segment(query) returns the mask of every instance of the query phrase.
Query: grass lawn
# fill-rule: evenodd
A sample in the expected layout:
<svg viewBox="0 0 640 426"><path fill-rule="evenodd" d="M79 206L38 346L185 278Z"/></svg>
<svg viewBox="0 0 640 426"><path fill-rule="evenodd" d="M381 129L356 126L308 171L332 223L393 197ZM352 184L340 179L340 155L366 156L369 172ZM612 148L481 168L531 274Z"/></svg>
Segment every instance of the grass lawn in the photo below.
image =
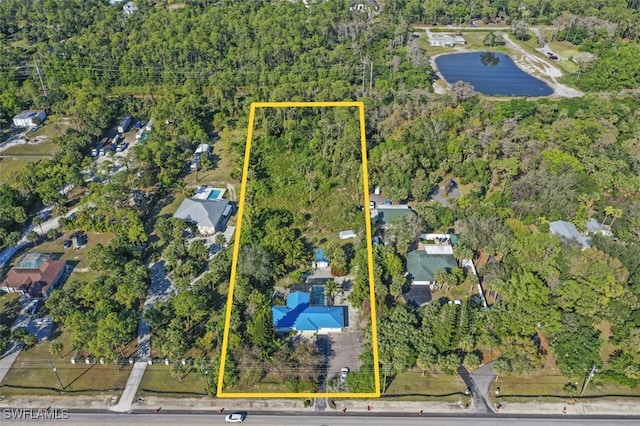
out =
<svg viewBox="0 0 640 426"><path fill-rule="evenodd" d="M233 141L244 140L244 130L224 130L219 133L220 138L212 144L213 153L217 160L217 164L212 169L205 171L191 172L184 178L187 189L194 189L200 186L227 188L228 183L235 189L235 195L228 190L223 197L228 200L237 201L240 194L240 182L236 182L230 177L233 166L233 158L234 154L231 147ZM188 193L183 193L175 191L170 195L171 199L162 207L158 215L174 214L182 202L187 197ZM231 221L228 225L235 225Z"/></svg>
<svg viewBox="0 0 640 426"><path fill-rule="evenodd" d="M500 387L500 393L499 398L510 401L531 401L534 397L536 400L555 401L578 396L584 383L584 377L577 377L569 378L545 368L536 374L528 376L501 376L492 384L490 395L494 396L496 387ZM640 397L640 388L634 389L598 380L597 373L595 378L591 381L584 395L586 397L625 396ZM571 394L562 388L568 383L576 384L577 391Z"/></svg>
<svg viewBox="0 0 640 426"><path fill-rule="evenodd" d="M556 64L560 67L565 71L572 74L579 72L579 66L570 59L580 53L577 47L567 42L561 42L555 41L549 43L550 48L558 55L563 58L566 58L566 60L556 61Z"/></svg>
<svg viewBox="0 0 640 426"><path fill-rule="evenodd" d="M217 164L210 170L190 173L185 179L187 187L208 186L215 186L225 188L227 183L233 184L239 197L240 182L231 179L231 172L234 167L234 158L236 155L232 148L233 144L241 140L244 146L246 138L246 134L244 129L236 129L234 130L224 130L219 133L219 139L212 144L213 154L217 160ZM227 193L224 198L230 199L231 194Z"/></svg>
<svg viewBox="0 0 640 426"><path fill-rule="evenodd" d="M455 286L451 287L448 291L432 291L432 299L436 301L441 298L445 298L449 300L465 300L473 296L474 294L478 294L477 285L474 284L470 285L463 285Z"/></svg>
<svg viewBox="0 0 640 426"><path fill-rule="evenodd" d="M427 374L423 376L422 372L417 369L412 369L396 376L383 395L384 398L393 398L399 400L431 400L435 397L443 401L456 402L469 398L463 395L467 387L459 375L446 375L442 374L438 375Z"/></svg>
<svg viewBox="0 0 640 426"><path fill-rule="evenodd" d="M29 252L52 253L59 255L59 259L67 261L75 267L70 277L72 279L91 280L96 276L95 272L91 271L89 266L88 253L91 247L99 243L107 245L114 236L112 233L99 233L87 232L88 241L86 247L78 250L70 249L64 249L62 245L64 240L70 239L72 234L76 231L66 231L61 237L53 241L46 241L30 249Z"/></svg>
<svg viewBox="0 0 640 426"><path fill-rule="evenodd" d="M42 125L34 132L27 133L29 139L40 136L44 136L48 138L55 138L64 135L71 126L71 120L62 118L58 116L49 116L43 125Z"/></svg>
<svg viewBox="0 0 640 426"><path fill-rule="evenodd" d="M6 183L11 185L17 181L15 179L19 171L23 169L28 164L38 160L38 158L0 158L0 184Z"/></svg>
<svg viewBox="0 0 640 426"><path fill-rule="evenodd" d="M0 295L0 325L5 325L11 327L15 319L19 313L21 308L19 303L20 293L4 293Z"/></svg>
<svg viewBox="0 0 640 426"><path fill-rule="evenodd" d="M466 46L448 47L430 46L428 38L426 34L421 34L419 41L420 47L425 50L426 54L429 56L434 56L439 54L460 53L467 51L485 50L490 51L495 51L503 53L508 53L508 49L504 46L488 47L484 45L484 39L491 30L489 29L482 31L463 31L462 34L466 41ZM447 34L456 34L455 30L451 31L448 31ZM494 31L497 33L506 32L504 31Z"/></svg>
<svg viewBox="0 0 640 426"><path fill-rule="evenodd" d="M176 191L171 196L172 200L161 209L158 216L167 215L172 215L175 213L182 202L186 197L186 195Z"/></svg>
<svg viewBox="0 0 640 426"><path fill-rule="evenodd" d="M139 396L153 395L157 395L179 397L190 397L194 395L206 395L205 380L194 370L192 366L187 366L185 373L179 376L173 376L171 373L171 367L163 364L156 364L147 367L143 378L140 384L138 392Z"/></svg>
<svg viewBox="0 0 640 426"><path fill-rule="evenodd" d="M580 52L576 46L572 44L567 42L554 41L549 43L549 45L553 52L560 56L567 58L567 59L575 56L579 54Z"/></svg>
<svg viewBox="0 0 640 426"><path fill-rule="evenodd" d="M119 369L113 364L87 364L83 361L76 364L71 364L70 359L74 351L71 350L71 337L68 333L63 331L55 340L40 343L30 348L23 350L2 383L2 395L44 395L59 394L61 381L65 392L79 392L84 393L103 392L107 390L120 390L124 389L132 367L128 364ZM51 354L48 349L53 341L58 341L62 343L64 348L61 356ZM51 363L56 367L60 381L59 383Z"/></svg>

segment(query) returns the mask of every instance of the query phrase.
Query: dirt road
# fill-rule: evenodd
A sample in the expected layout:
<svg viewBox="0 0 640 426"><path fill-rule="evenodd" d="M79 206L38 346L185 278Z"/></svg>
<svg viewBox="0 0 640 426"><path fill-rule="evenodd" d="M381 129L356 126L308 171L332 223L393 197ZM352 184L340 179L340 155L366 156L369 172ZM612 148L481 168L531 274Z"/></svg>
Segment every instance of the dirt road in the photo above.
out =
<svg viewBox="0 0 640 426"><path fill-rule="evenodd" d="M525 50L519 45L511 40L507 34L502 34L508 46L517 52L520 56L512 56L513 60L521 69L546 81L552 87L555 95L563 97L582 97L584 93L562 84L558 83L556 79L562 76L562 72L554 64L549 63L547 59L543 59Z"/></svg>

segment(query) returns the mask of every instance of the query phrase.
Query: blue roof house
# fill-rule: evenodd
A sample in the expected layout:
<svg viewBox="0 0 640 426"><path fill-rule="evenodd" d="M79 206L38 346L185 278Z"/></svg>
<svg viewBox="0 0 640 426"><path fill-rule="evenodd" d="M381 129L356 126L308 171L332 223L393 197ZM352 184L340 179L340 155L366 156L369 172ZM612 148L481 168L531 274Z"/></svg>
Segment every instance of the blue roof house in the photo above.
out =
<svg viewBox="0 0 640 426"><path fill-rule="evenodd" d="M301 331L322 332L341 332L345 325L345 312L346 310L344 306L310 306L310 294L302 292L292 292L287 296L287 306L276 306L272 307L272 311L274 326L277 332Z"/></svg>

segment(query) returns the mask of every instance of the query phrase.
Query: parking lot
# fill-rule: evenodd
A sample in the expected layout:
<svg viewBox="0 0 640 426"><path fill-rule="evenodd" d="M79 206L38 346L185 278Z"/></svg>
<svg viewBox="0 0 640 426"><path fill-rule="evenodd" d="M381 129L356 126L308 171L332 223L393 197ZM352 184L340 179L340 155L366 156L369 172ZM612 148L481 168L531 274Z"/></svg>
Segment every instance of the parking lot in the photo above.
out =
<svg viewBox="0 0 640 426"><path fill-rule="evenodd" d="M115 150L106 152L106 154L94 156L95 164L99 168L100 172L97 173L101 178L106 178L111 177L124 168L125 159L131 151L131 148L141 141L136 139L136 129L132 126L129 130L122 134L124 143L122 151ZM111 128L104 136L112 139L118 133L116 128ZM93 179L93 174L97 174L94 170L90 175L90 179Z"/></svg>
<svg viewBox="0 0 640 426"><path fill-rule="evenodd" d="M360 368L360 356L364 340L364 332L360 331L352 331L350 332L334 333L317 336L317 343L321 351L328 357L327 362L327 381L339 377L341 369L346 367L353 371Z"/></svg>

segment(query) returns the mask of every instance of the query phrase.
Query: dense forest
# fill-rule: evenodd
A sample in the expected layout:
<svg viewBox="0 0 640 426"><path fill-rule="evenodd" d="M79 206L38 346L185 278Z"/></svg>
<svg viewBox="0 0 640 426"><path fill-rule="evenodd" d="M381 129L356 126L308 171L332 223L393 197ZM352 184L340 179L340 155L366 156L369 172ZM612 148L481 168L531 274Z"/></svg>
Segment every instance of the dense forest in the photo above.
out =
<svg viewBox="0 0 640 426"><path fill-rule="evenodd" d="M636 387L640 379L640 177L640 97L631 91L639 84L638 2L617 0L506 1L387 1L377 14L350 12L348 0L317 2L311 7L286 1L249 1L191 2L139 1L139 11L131 16L101 1L0 1L0 122L4 129L12 116L24 108L45 108L55 115L69 116L76 129L55 141L60 148L52 158L36 161L0 188L0 246L15 245L33 207L42 203L66 211L68 199L58 192L66 184L74 185L84 208L69 226L117 235L110 244L94 249L92 267L100 276L88 282L71 281L47 303L56 319L74 334L74 345L97 356L113 356L132 335L148 279L144 262L163 256L178 284L179 294L145 313L161 353L174 359L194 348L216 366L224 304L221 291L229 280L230 254L226 248L207 265L202 247L183 240L184 225L152 216L153 204L172 191L181 191L186 161L196 144L210 139L214 131L246 128L248 107L251 101L326 100L362 99L365 103L371 180L391 201L413 205L420 222L397 224L395 242L375 248L380 360L388 380L411 367L453 374L460 363L475 369L490 354L500 374L533 374L543 365L540 341L548 341L558 369L569 378L581 377L595 364L601 379ZM273 282L296 271L311 255L301 231L312 196L358 176L358 145L346 144L358 127L335 126L336 119L295 115L262 120L259 143L279 146L279 150L257 149L252 170L256 177L282 175L273 187L250 186L249 194L260 207L276 192L287 209L300 209L299 216L265 210L250 212L249 238L260 243L243 250L242 258L254 267L240 273L246 284L230 345L237 355L229 364L229 385L255 386L267 372L253 360L287 359L292 367L282 379L291 390L313 390L317 356L314 350L292 352L271 333L268 313L260 309ZM571 79L588 94L579 99L517 99L498 101L472 93L435 95L430 87L434 74L427 57L411 35L411 23L468 24L475 20L511 23L519 20L558 28L557 36L598 57ZM419 309L402 302L406 249L424 231L448 231L455 226L462 234L459 250L477 261L491 307L484 310L471 301L458 306L433 302ZM136 147L124 171L101 183L83 181L89 144L124 114L153 117L157 127L144 145ZM610 228L615 237L593 235L591 248L583 249L549 235L549 221L568 220L583 232L590 217ZM357 277L351 302L367 313L363 250L356 248L343 265ZM452 178L460 183L463 195L447 207L429 200L432 189ZM129 205L135 188L149 193L146 209ZM236 166L231 178L239 179L243 140L232 141ZM344 224L331 215L317 218L324 229L334 232ZM438 277L455 288L467 281L448 275ZM208 267L205 277L192 286L187 283Z"/></svg>

